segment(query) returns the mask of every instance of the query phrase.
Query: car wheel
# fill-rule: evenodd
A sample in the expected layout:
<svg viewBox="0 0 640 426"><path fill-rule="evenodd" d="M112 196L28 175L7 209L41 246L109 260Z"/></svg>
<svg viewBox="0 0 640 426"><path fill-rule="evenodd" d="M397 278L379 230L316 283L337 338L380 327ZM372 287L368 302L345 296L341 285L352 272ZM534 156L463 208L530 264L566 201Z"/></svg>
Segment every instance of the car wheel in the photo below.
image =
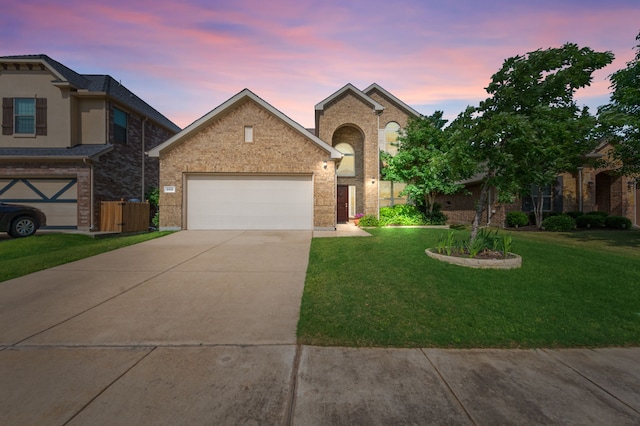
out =
<svg viewBox="0 0 640 426"><path fill-rule="evenodd" d="M11 224L9 231L9 235L15 238L22 237L27 237L33 235L36 231L38 227L35 221L30 217L26 216L22 216L15 219Z"/></svg>

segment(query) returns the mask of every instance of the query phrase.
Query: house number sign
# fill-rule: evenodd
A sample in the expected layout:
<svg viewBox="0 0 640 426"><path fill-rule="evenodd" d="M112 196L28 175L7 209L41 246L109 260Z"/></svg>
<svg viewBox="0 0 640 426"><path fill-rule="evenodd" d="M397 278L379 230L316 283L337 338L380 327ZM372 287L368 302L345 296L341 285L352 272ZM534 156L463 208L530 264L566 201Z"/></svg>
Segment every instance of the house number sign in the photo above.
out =
<svg viewBox="0 0 640 426"><path fill-rule="evenodd" d="M164 186L164 193L175 193L176 191L176 187L174 186Z"/></svg>

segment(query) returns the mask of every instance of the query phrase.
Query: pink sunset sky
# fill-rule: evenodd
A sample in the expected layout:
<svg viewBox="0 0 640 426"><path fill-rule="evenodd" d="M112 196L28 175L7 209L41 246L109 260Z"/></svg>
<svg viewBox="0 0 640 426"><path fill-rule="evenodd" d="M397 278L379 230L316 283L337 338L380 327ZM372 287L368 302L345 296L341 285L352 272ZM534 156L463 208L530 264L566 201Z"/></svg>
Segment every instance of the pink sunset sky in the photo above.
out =
<svg viewBox="0 0 640 426"><path fill-rule="evenodd" d="M82 74L109 74L177 124L184 127L247 87L304 127L314 127L314 106L349 82L362 89L376 82L425 116L441 109L451 120L468 105L476 105L488 96L483 89L507 57L572 42L601 51L612 51L617 58L612 65L596 73L592 86L577 93L578 102L592 109L609 101L609 75L632 59L640 26L640 2L636 0L484 0L312 0L184 0L180 1L140 0L97 2L89 0L0 0L0 55L45 54Z"/></svg>

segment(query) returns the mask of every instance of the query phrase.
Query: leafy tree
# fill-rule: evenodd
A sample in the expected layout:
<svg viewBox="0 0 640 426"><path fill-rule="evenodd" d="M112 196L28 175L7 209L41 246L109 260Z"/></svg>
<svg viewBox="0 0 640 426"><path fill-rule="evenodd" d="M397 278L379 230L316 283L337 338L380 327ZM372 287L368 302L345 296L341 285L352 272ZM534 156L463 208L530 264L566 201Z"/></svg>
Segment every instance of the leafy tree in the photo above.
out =
<svg viewBox="0 0 640 426"><path fill-rule="evenodd" d="M443 112L437 111L432 115L411 119L398 139L398 152L394 157L385 152L381 152L381 159L383 163L382 175L384 179L408 184L403 192L418 202L424 202L428 208L428 215L432 214L437 194L452 194L464 187L456 182L456 174L450 163L449 146L448 139L443 129L447 121L442 118Z"/></svg>
<svg viewBox="0 0 640 426"><path fill-rule="evenodd" d="M610 76L612 92L610 103L599 108L599 119L605 134L614 146L613 157L614 162L613 166L623 175L640 177L640 43L635 46L636 54L635 58L627 63L626 68L617 71ZM636 37L636 41L640 42L640 32Z"/></svg>
<svg viewBox="0 0 640 426"><path fill-rule="evenodd" d="M575 169L581 162L581 156L594 148L594 141L588 137L595 123L595 118L590 115L587 109L579 109L574 99L575 90L590 85L593 72L609 64L614 59L611 52L596 52L588 48L580 48L574 44L566 44L561 47L535 51L506 59L500 70L493 76L486 90L491 95L477 107L469 107L450 125L452 137L456 142L456 157L468 161L472 158L484 175L481 192L473 224L471 239L475 239L490 188L498 188L499 201L510 202L518 195L531 196L536 202L534 208L537 226L541 227L543 198L541 192L544 187L553 183L559 173ZM540 188L532 195L532 188Z"/></svg>

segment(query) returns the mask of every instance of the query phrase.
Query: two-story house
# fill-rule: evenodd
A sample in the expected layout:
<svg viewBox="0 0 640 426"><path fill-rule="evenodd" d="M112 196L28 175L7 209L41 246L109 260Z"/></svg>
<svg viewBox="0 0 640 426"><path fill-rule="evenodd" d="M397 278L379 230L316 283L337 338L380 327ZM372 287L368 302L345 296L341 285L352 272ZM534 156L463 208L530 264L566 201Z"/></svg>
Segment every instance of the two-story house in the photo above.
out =
<svg viewBox="0 0 640 426"><path fill-rule="evenodd" d="M2 131L0 137L0 201L33 205L43 210L47 216L48 227L87 230L99 230L100 202L105 200L136 199L142 200L149 189L158 186L158 160L147 156L148 151L180 131L179 127L110 76L80 74L45 55L0 56L0 96L2 100Z"/></svg>

